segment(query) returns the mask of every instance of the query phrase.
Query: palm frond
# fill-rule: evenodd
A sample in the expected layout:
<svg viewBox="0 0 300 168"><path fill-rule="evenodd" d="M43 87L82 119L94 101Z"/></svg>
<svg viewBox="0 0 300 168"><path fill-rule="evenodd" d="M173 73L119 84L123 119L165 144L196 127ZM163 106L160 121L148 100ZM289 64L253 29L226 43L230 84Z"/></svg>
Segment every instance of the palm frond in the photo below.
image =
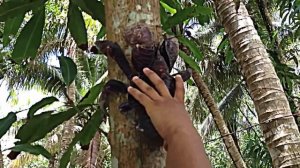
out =
<svg viewBox="0 0 300 168"><path fill-rule="evenodd" d="M62 95L66 87L63 81L60 73L58 68L56 67L50 66L45 63L43 63L32 61L25 65L10 64L4 69L2 69L4 74L4 77L8 84L9 89L18 89L16 88L22 89L29 90L33 88L34 86L38 86L43 90L45 90L51 93L58 94Z"/></svg>

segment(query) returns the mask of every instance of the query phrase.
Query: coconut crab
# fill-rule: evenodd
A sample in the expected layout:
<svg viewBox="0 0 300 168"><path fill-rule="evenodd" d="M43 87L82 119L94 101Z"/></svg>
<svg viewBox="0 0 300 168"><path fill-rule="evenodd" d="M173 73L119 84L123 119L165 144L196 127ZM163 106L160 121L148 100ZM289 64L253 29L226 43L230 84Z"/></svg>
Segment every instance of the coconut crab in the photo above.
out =
<svg viewBox="0 0 300 168"><path fill-rule="evenodd" d="M129 80L136 75L143 80L152 86L154 86L143 73L143 68L148 67L160 76L168 88L172 96L174 96L175 90L175 82L174 75L180 74L184 81L188 80L191 74L190 70L182 71L172 75L170 73L178 56L179 48L178 40L174 37L165 37L163 41L158 44L154 42L152 33L146 24L136 24L125 30L124 37L127 44L131 46L131 50L133 70L126 58L124 53L121 48L117 43L108 40L102 41L96 41L94 47L90 50L95 53L99 53L100 52L109 57L113 58ZM129 114L127 113L135 109L137 117L135 120L136 128L144 135L146 143L155 147L163 146L163 140L154 127L143 106L128 93L128 102L124 102L119 106L119 110L124 114ZM102 91L101 98L104 106L107 106L107 98L110 93L113 92L127 93L127 89L128 85L120 81L112 79L107 82ZM132 81L129 85L136 87Z"/></svg>

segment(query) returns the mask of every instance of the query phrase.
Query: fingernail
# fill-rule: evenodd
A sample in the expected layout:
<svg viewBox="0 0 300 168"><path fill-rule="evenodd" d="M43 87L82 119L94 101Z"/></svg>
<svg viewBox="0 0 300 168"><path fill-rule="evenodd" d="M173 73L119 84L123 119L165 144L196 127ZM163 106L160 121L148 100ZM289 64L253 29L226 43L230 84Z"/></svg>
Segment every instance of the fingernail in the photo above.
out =
<svg viewBox="0 0 300 168"><path fill-rule="evenodd" d="M182 78L181 75L176 75L175 78Z"/></svg>
<svg viewBox="0 0 300 168"><path fill-rule="evenodd" d="M149 71L150 69L147 67L146 66L143 70L145 73L145 71Z"/></svg>
<svg viewBox="0 0 300 168"><path fill-rule="evenodd" d="M134 88L131 86L130 86L126 89L129 91Z"/></svg>
<svg viewBox="0 0 300 168"><path fill-rule="evenodd" d="M132 79L132 80L136 80L140 78L138 76L134 76Z"/></svg>

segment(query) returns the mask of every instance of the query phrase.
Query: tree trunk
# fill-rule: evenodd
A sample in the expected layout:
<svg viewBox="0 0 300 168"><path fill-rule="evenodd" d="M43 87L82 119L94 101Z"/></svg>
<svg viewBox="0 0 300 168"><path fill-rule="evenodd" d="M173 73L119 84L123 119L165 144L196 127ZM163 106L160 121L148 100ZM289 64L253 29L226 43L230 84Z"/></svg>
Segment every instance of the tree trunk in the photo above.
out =
<svg viewBox="0 0 300 168"><path fill-rule="evenodd" d="M234 165L238 168L243 168L247 167L241 155L227 126L214 100L211 94L210 93L208 88L204 82L199 74L193 70L192 75L193 78L197 86L199 91L203 97L206 104L210 111L211 115L212 115L215 122L216 126L220 133L222 137L224 143L229 154L231 159L232 159Z"/></svg>
<svg viewBox="0 0 300 168"><path fill-rule="evenodd" d="M78 159L79 162L78 165L81 165L82 168L100 168L102 167L97 167L98 164L97 161L101 161L103 157L102 155L101 157L101 133L97 132L96 133L94 137L91 141L89 145L89 148L90 149L81 151L81 153Z"/></svg>
<svg viewBox="0 0 300 168"><path fill-rule="evenodd" d="M255 106L262 131L269 151L271 155L274 167L299 167L300 163L300 134L291 111L286 97L271 61L268 57L268 54L256 31L244 5L240 4L238 11L236 11L236 5L233 0L215 0L216 9L224 27L229 36L230 43L237 59L240 64L242 73L246 80L247 86L249 90Z"/></svg>
<svg viewBox="0 0 300 168"><path fill-rule="evenodd" d="M54 164L54 168L59 167L59 163L63 155L68 148L70 143L71 143L75 135L75 119L73 116L72 118L65 122L63 125L62 135L60 141L59 139L60 147L61 148L58 154L56 154L54 161L52 161L49 163L53 162ZM66 102L67 100L67 104L74 104L76 101L76 89L75 82L74 80L66 89L66 94L65 96L67 97ZM75 41L69 46L69 54L68 56L74 60L76 60L75 58L77 53Z"/></svg>
<svg viewBox="0 0 300 168"><path fill-rule="evenodd" d="M119 105L125 101L126 101L125 96L115 95L110 98L109 108L110 118L110 126L109 141L111 146L112 160L112 168L121 167L135 168L146 167L144 168L153 167L161 168L165 166L165 153L163 149L151 150L140 142L134 124L123 116L118 109ZM128 45L126 45L123 36L125 28L139 22L143 22L147 24L153 33L155 42L158 42L161 35L160 12L159 0L154 0L150 1L146 0L105 0L105 11L106 21L107 39L118 43L125 52L126 57L130 60L130 49ZM109 78L128 82L123 73L112 59L108 58L108 66Z"/></svg>
<svg viewBox="0 0 300 168"><path fill-rule="evenodd" d="M0 144L0 168L4 168L4 163L2 150L1 145L1 141Z"/></svg>
<svg viewBox="0 0 300 168"><path fill-rule="evenodd" d="M242 87L239 83L238 85L234 86L234 88L229 92L227 94L218 104L217 110L218 108L220 112L225 113L227 112L225 111L224 111L227 105L231 103L229 102L235 102L236 100L241 98L243 93L242 92ZM209 132L215 127L215 125L213 121L213 117L211 113L203 120L203 121L200 126L200 130L199 130L204 142L207 137ZM198 88L199 90L199 86L197 86Z"/></svg>

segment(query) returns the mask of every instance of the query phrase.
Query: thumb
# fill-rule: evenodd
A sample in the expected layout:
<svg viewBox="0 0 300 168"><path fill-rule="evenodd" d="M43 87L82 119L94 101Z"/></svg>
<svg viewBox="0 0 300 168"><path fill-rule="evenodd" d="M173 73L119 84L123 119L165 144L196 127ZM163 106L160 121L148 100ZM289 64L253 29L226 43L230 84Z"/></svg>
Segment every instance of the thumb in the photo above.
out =
<svg viewBox="0 0 300 168"><path fill-rule="evenodd" d="M176 85L175 96L174 94L175 99L176 99L181 102L184 103L184 93L185 93L184 89L184 85L182 77L180 75L176 75L175 77Z"/></svg>

